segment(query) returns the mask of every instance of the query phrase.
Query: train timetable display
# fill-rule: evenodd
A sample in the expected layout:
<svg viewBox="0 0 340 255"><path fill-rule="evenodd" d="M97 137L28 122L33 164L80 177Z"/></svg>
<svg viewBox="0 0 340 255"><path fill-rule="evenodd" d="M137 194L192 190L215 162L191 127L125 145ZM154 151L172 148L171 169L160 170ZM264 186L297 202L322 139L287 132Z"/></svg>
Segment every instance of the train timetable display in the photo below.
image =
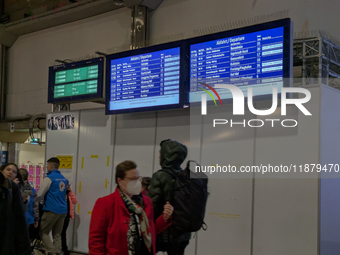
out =
<svg viewBox="0 0 340 255"><path fill-rule="evenodd" d="M163 106L170 105L179 104L180 96L180 47L163 50L155 51L148 53L119 58L110 60L110 82L109 111L120 111L139 108Z"/></svg>
<svg viewBox="0 0 340 255"><path fill-rule="evenodd" d="M65 97L83 95L88 94L97 93L98 81L98 65L94 65L92 66L77 68L69 70L57 71L55 75L54 98L58 98Z"/></svg>
<svg viewBox="0 0 340 255"><path fill-rule="evenodd" d="M267 95L272 93L272 88L277 87L279 93L283 85L284 47L284 27L274 28L240 35L227 38L218 39L190 45L190 94L189 98L190 102L200 102L202 93L201 87L204 87L203 83L214 86L216 84L229 84L238 86L244 93L248 87L253 87L253 95ZM216 89L222 99L232 98L230 91L226 89Z"/></svg>

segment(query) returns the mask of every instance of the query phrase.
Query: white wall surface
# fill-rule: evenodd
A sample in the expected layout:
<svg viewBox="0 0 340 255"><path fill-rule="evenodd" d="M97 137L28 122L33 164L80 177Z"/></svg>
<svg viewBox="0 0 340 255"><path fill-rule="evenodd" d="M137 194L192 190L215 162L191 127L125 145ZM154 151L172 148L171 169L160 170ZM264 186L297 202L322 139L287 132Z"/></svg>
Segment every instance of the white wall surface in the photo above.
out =
<svg viewBox="0 0 340 255"><path fill-rule="evenodd" d="M336 24L337 16L337 11L332 8L339 5L339 2L332 0L324 2L320 0L314 1L301 0L297 1L291 0L285 1L273 0L275 1L257 0L250 1L246 0L235 1L215 0L165 0L156 11L151 14L151 29L152 37L168 36L172 34L183 33L187 36L193 36L196 29L209 28L222 24L245 20L261 15L266 15L285 10L289 10L289 16L294 23L294 31L298 32L319 29L326 29L335 36L339 36L339 31Z"/></svg>
<svg viewBox="0 0 340 255"><path fill-rule="evenodd" d="M7 117L11 118L20 117L25 117L27 113L34 114L47 113L51 111L51 105L47 104L48 72L48 67L55 64L54 59L73 59L86 57L88 54L93 55L95 51L105 52L111 47L129 43L130 23L130 10L126 8L100 15L87 19L21 36L9 50L8 84L7 105ZM90 104L92 108L99 104Z"/></svg>
<svg viewBox="0 0 340 255"><path fill-rule="evenodd" d="M253 255L268 255L275 254L279 255L292 254L301 254L318 255L318 249L318 174L294 174L283 176L275 173L271 175L266 175L256 174L254 193L254 250ZM309 89L311 93L311 101L305 104L306 108L311 112L312 116L305 116L295 108L287 110L287 115L283 118L288 119L298 119L298 126L294 128L257 129L256 140L256 144L255 165L268 164L275 166L295 164L315 164L319 163L320 105L320 87L318 86Z"/></svg>
<svg viewBox="0 0 340 255"><path fill-rule="evenodd" d="M20 144L19 160L19 164L27 164L29 161L30 163L31 164L45 164L45 145L41 145L24 144Z"/></svg>
<svg viewBox="0 0 340 255"><path fill-rule="evenodd" d="M292 254L297 251L301 254L318 254L318 180L314 178L286 178L278 179L276 175L271 179L258 177L253 181L253 174L236 178L219 175L209 176L209 188L210 194L206 210L207 231L200 231L191 241L186 251L186 255L197 255L206 254L213 251L217 254L235 253L243 255ZM78 146L78 124L75 130L48 131L47 136L47 157L57 154L74 154L77 168L76 191L80 206L80 211L76 205L76 222L74 230L74 248L78 251L86 252L91 212L96 199L114 191L114 169L117 164L127 159L135 160L142 176L151 176L158 168L159 141L169 138L178 140L186 144L190 150L190 137L194 138L191 128L197 124L190 118L188 109L180 109L157 112L150 112L112 116L104 116L104 110L85 110L80 112L79 141ZM287 118L297 118L299 122L298 128L285 131L283 128L271 129L234 128L220 127L213 131L209 127L209 118L218 118L222 113L227 118L231 117L231 106L207 108L209 113L204 119L203 126L197 125L199 136L195 143L193 152L187 159L197 159L203 165L257 165L261 163L281 164L318 163L319 159L320 88L317 86L310 89L313 101L305 105L314 116L309 118L303 116L296 110L289 108ZM105 179L111 180L111 185L105 186ZM106 164L108 155L110 157L109 168ZM255 118L255 116L248 114L246 118ZM81 182L81 191L79 194L79 182Z"/></svg>
<svg viewBox="0 0 340 255"><path fill-rule="evenodd" d="M114 168L120 163L126 160L131 160L136 162L139 173L142 176L147 176L151 177L153 172L154 166L155 140L156 132L156 112L146 112L144 113L127 114L121 115L117 115L117 120L115 134L116 137L114 150ZM114 182L113 180L112 192L115 188Z"/></svg>
<svg viewBox="0 0 340 255"><path fill-rule="evenodd" d="M130 43L130 9L124 8L87 19L21 36L9 50L8 69L7 118L23 117L28 114L48 113L51 109L47 102L48 67L54 64L54 59L71 59L83 57L96 51L112 53L113 47ZM155 43L201 35L200 29L209 28L205 32L215 32L210 28L219 25L252 18L261 15L273 14L285 10L289 11L289 16L294 23L294 32L301 32L318 29L325 29L335 36L340 36L337 24L339 2L335 0L321 1L294 0L284 1L247 0L236 1L214 0L165 0L156 11L150 13L150 40ZM71 109L77 110L86 107L100 107L99 104L74 105ZM267 20L257 20L258 24Z"/></svg>
<svg viewBox="0 0 340 255"><path fill-rule="evenodd" d="M207 204L205 220L208 226L207 231L200 231L198 235L197 255L201 255L208 254L212 251L222 254L235 254L246 255L251 254L251 239L253 187L252 174L243 175L243 179L226 173L213 174L208 174L209 180L208 184L210 193ZM200 162L202 166L209 166L213 165L226 166L252 165L254 160L254 129L247 127L245 128L237 126L232 128L226 125L220 125L212 128L212 119L234 119L244 118L243 116L238 118L232 115L231 104L217 107L213 106L207 108L207 116L204 116L204 120L202 129L201 154L201 158ZM191 109L193 115L197 109ZM252 115L248 113L245 118L249 117Z"/></svg>
<svg viewBox="0 0 340 255"><path fill-rule="evenodd" d="M110 194L111 181L112 177L112 161L114 141L115 117L105 115L103 110L92 110L88 111L80 111L80 118L79 141L78 153L77 178L75 193L79 202L76 207L76 212L73 249L79 251L88 251L88 244L89 228L91 217L91 213L94 205L97 199Z"/></svg>
<svg viewBox="0 0 340 255"><path fill-rule="evenodd" d="M320 255L335 255L339 253L340 247L340 242L338 237L340 236L340 218L339 220L340 202L339 198L340 190L340 174L335 172L335 168L332 173L322 173L320 183ZM339 146L340 142L339 132L340 128L340 116L339 112L340 102L340 95L339 91L325 86L322 87L321 108L322 113L320 125L321 127L321 145L320 143L321 155L320 162L322 165L329 164L335 164L340 165L340 150Z"/></svg>
<svg viewBox="0 0 340 255"><path fill-rule="evenodd" d="M237 180L212 179L209 185L212 192L208 202L207 213L207 221L209 228L207 232L199 232L196 251L193 239L187 251L188 255L213 253L219 255L228 252L235 254L257 255L276 254L317 254L318 182L314 179L284 179L280 180L258 179L254 183L248 179ZM84 20L22 36L16 42L9 50L7 114L9 118L24 117L28 114L48 113L52 108L47 102L48 67L53 65L55 59L78 58L98 50L108 52L112 47L130 43L130 10L125 8ZM338 19L339 2L334 0L324 1L293 1L273 1L255 0L251 1L199 0L165 0L155 12L150 13L150 38L154 41L165 41L176 39L191 37L202 33L195 30L273 13L278 11L289 10L289 15L294 23L294 31L298 32L324 28L339 38ZM209 133L203 130L202 155L199 155L201 163L209 163L221 159L222 163L231 161L235 164L253 164L261 162L297 162L310 163L311 158L318 161L318 129L319 121L314 120L303 122L297 133L284 134L267 132L254 134L250 132L233 134L218 141L214 141ZM117 116L115 129L107 132L115 132L115 145L112 152L113 158L111 167L128 158L136 161L141 171L141 175L151 175L157 168L157 154L159 142L164 138L170 137L185 142L188 134L187 121L181 112L160 112L157 119L155 113L130 114ZM79 172L78 143L78 129L71 131L50 131L47 135L46 157L68 153L74 154L74 165L78 164ZM239 219L220 217L218 213L225 215L230 214L241 215ZM210 148L220 148L218 155L210 154ZM84 236L79 250L87 251ZM83 223L80 229L88 229L88 217ZM313 149L311 155L303 150L307 147ZM73 105L70 109L80 109L82 105ZM89 145L90 141L84 138L84 146ZM256 153L254 157L254 139L256 139ZM102 157L108 154L101 151L98 155ZM240 158L240 153L246 156ZM238 138L245 135L245 139Z"/></svg>
<svg viewBox="0 0 340 255"><path fill-rule="evenodd" d="M69 181L72 190L76 190L77 187L76 182L77 158L78 144L79 122L79 112L68 112L69 115L74 114L74 129L60 130L46 130L46 160L52 157L61 156L73 156L72 169L60 169L60 171ZM68 245L70 248L72 247L73 231L74 222L71 218L67 232L67 237ZM47 115L47 119L52 116L64 115L66 113L53 113Z"/></svg>

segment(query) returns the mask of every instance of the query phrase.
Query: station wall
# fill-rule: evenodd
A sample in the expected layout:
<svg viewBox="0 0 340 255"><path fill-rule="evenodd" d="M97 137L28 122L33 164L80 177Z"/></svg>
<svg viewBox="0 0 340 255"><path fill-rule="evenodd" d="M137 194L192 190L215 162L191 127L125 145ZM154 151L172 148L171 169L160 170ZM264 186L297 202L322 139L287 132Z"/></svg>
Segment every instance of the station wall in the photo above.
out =
<svg viewBox="0 0 340 255"><path fill-rule="evenodd" d="M131 18L131 9L123 8L118 10L75 22L21 36L8 51L7 107L6 118L23 118L28 114L32 115L51 112L51 108L47 102L48 67L54 65L56 59L70 59L93 58L95 51L100 51L110 54L128 48L130 42ZM272 1L256 0L251 1L243 0L239 1L209 0L165 0L156 11L150 12L150 42L155 44L187 38L215 32L221 28L226 30L253 24L265 22L269 20L290 17L294 24L294 30L298 37L306 37L317 36L309 32L321 29L325 30L335 37L339 37L337 8L338 2L334 0L330 0L326 2L319 0L313 2L305 0ZM99 107L103 106L91 103L71 105L73 110Z"/></svg>
<svg viewBox="0 0 340 255"><path fill-rule="evenodd" d="M288 109L289 117L296 117L299 122L298 127L290 130L263 128L235 128L221 127L212 133L208 118L199 116L202 120L201 124L192 122L192 110L184 109L106 116L103 109L75 111L67 114L76 114L74 130L47 130L47 158L56 154L65 155L72 154L74 166L71 171L75 190L79 202L76 206L76 218L69 242L76 251L87 252L88 231L93 206L97 198L110 194L116 187L114 180L115 166L122 161L128 159L136 161L141 176L150 176L159 169L158 157L160 141L171 138L188 145L189 153L188 159L196 160L202 165L208 166L213 164L226 165L230 164L234 166L268 164L277 165L286 164L318 163L320 152L319 142L320 128L320 85L310 88L313 100L305 106L313 113L313 117L308 118L295 109ZM187 255L205 254L212 251L216 254L269 255L274 253L279 255L292 254L296 251L302 254L318 254L319 220L319 183L318 176L293 176L289 178L280 177L275 175L267 177L252 173L238 178L226 175L209 175L209 195L205 220L208 226L207 232L202 230L194 235L186 251ZM225 108L209 108L209 116L213 118L224 112L228 118L232 116L231 105L226 105ZM194 139L193 134L197 128L200 135ZM247 113L246 118L260 118Z"/></svg>

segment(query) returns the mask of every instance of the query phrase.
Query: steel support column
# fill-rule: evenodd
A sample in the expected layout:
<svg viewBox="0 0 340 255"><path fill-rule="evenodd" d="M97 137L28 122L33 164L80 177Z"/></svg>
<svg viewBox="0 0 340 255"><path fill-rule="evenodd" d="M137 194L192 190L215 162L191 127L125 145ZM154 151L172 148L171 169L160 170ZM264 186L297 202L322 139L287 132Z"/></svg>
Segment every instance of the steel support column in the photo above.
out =
<svg viewBox="0 0 340 255"><path fill-rule="evenodd" d="M143 6L135 6L132 8L131 15L131 42L130 49L136 49L141 48L147 46L148 34L148 8Z"/></svg>
<svg viewBox="0 0 340 255"><path fill-rule="evenodd" d="M314 37L316 38L300 39L294 41L294 66L301 66L302 70L302 85L309 85L313 83L314 78L318 78L318 82L335 88L340 89L340 47L329 40L323 37Z"/></svg>
<svg viewBox="0 0 340 255"><path fill-rule="evenodd" d="M5 84L6 78L5 80L6 74L6 48L4 45L0 45L0 101L0 121L4 121L6 112L5 110L6 106L6 93Z"/></svg>

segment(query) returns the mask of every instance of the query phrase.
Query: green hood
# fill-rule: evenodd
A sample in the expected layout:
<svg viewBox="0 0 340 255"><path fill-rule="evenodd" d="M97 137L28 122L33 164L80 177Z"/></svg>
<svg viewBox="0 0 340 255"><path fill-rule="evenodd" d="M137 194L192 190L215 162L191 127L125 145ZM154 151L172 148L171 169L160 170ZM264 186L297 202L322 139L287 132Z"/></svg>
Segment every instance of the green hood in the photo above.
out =
<svg viewBox="0 0 340 255"><path fill-rule="evenodd" d="M161 155L160 162L162 169L166 168L175 169L173 170L181 169L180 165L182 164L185 159L187 155L187 147L179 142L168 139L169 140L165 140L160 143L161 149Z"/></svg>

